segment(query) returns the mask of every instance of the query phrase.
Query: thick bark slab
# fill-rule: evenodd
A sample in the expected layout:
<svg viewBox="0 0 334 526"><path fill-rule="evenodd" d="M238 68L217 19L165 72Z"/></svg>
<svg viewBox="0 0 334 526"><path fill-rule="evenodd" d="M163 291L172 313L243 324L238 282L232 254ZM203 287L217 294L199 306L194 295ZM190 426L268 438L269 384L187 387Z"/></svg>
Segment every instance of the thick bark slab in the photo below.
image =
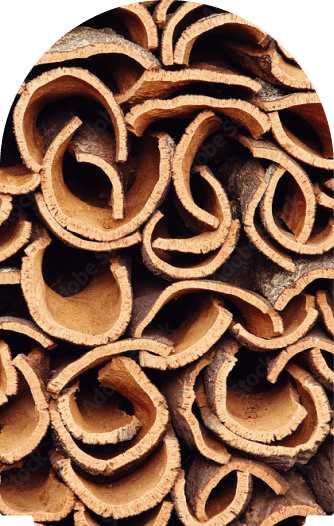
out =
<svg viewBox="0 0 334 526"><path fill-rule="evenodd" d="M19 251L22 247L26 245L30 238L32 226L30 221L28 221L26 215L21 212L17 217L13 216L10 216L2 223L0 231L0 262L4 261Z"/></svg>
<svg viewBox="0 0 334 526"><path fill-rule="evenodd" d="M5 194L18 195L25 194L36 189L40 183L40 178L39 174L29 169L23 164L18 164L12 166L6 167L0 165L0 192Z"/></svg>
<svg viewBox="0 0 334 526"><path fill-rule="evenodd" d="M123 163L127 158L127 133L123 114L112 93L96 76L81 68L68 68L64 67L48 71L33 80L26 85L14 110L13 120L16 139L23 160L27 167L37 173L41 171L44 154L43 142L36 125L37 118L42 109L50 102L68 96L83 96L94 100L103 106L107 112L113 125L116 138L116 160Z"/></svg>
<svg viewBox="0 0 334 526"><path fill-rule="evenodd" d="M319 448L315 456L308 462L306 477L316 498L317 501L327 514L333 514L334 510L334 504L333 500L334 488L333 472L334 466L334 448L332 444L325 441Z"/></svg>
<svg viewBox="0 0 334 526"><path fill-rule="evenodd" d="M157 505L169 492L173 485L179 469L180 463L179 447L173 431L169 429L164 439L158 448L144 463L133 472L124 476L110 484L108 480L103 483L100 479L95 482L93 478L87 479L75 472L69 459L54 451L51 454L51 460L55 470L86 506L94 512L103 517L113 516L116 520L130 516L137 515Z"/></svg>
<svg viewBox="0 0 334 526"><path fill-rule="evenodd" d="M147 50L156 51L159 46L158 32L157 27L148 9L142 3L135 3L119 7L112 10L112 16L110 18L104 16L104 21L105 25L115 29L117 33L123 34L128 40Z"/></svg>
<svg viewBox="0 0 334 526"><path fill-rule="evenodd" d="M132 291L130 281L128 263L118 257L110 259L110 265L97 265L95 274L87 287L77 294L69 297L62 297L45 284L42 272L42 262L44 253L51 241L45 230L41 229L36 235L35 239L26 250L26 257L22 259L21 282L22 290L30 312L33 318L39 326L49 334L58 338L82 345L91 346L106 343L116 339L123 334L130 320L132 305ZM116 309L114 298L119 298ZM103 312L99 310L103 305ZM95 315L99 311L99 318Z"/></svg>
<svg viewBox="0 0 334 526"><path fill-rule="evenodd" d="M16 284L20 284L21 280L21 274L19 269L12 267L0 267L0 283L1 285Z"/></svg>

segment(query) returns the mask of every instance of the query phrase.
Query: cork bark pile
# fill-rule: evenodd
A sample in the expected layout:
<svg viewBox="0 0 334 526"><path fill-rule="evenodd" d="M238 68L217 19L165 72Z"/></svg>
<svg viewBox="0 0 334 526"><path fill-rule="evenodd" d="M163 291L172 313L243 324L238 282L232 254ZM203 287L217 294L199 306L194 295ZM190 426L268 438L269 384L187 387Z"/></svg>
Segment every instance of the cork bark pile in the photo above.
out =
<svg viewBox="0 0 334 526"><path fill-rule="evenodd" d="M333 514L333 381L334 327L332 282L334 277L333 146L325 112L310 81L289 52L264 31L236 15L196 2L146 1L121 7L90 19L61 38L34 65L16 94L2 141L0 175L0 514L32 516L36 525L97 526L116 523L120 526L263 526L304 524L306 516Z"/></svg>

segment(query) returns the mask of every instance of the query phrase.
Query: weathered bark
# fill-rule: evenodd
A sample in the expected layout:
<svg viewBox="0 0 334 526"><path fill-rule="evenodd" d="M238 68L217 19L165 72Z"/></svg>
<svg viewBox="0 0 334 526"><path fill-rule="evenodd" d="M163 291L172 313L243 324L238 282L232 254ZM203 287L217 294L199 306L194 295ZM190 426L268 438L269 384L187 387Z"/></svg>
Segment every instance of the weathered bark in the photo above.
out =
<svg viewBox="0 0 334 526"><path fill-rule="evenodd" d="M334 510L334 481L333 477L334 461L334 448L332 444L325 441L319 448L315 456L311 459L307 465L306 478L314 493L317 501L327 514L333 514Z"/></svg>

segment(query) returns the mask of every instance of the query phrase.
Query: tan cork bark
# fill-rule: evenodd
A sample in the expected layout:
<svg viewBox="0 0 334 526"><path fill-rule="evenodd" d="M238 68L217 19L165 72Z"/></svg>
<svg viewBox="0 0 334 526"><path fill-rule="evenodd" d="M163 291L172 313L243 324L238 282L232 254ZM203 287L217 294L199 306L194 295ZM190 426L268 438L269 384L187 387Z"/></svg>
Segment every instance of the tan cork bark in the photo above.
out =
<svg viewBox="0 0 334 526"><path fill-rule="evenodd" d="M40 183L40 179L39 174L29 169L23 164L18 164L6 167L0 165L0 192L6 194L17 195L24 194L28 192L36 189Z"/></svg>
<svg viewBox="0 0 334 526"><path fill-rule="evenodd" d="M330 334L334 337L334 321L333 306L333 302L329 292L319 290L321 291L317 291L316 297L316 301L317 307L320 312L321 318L325 327Z"/></svg>

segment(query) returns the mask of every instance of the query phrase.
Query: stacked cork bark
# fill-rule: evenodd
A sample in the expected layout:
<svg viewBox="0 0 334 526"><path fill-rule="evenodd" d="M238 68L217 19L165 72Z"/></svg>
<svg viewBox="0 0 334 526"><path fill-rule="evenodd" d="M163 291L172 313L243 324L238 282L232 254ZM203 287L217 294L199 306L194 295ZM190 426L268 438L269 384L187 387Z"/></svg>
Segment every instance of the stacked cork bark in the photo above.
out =
<svg viewBox="0 0 334 526"><path fill-rule="evenodd" d="M238 16L199 3L163 0L127 5L95 17L69 32L45 53L29 73L15 98L3 139L0 170L0 514L33 516L36 525L99 526L116 523L120 526L271 526L277 524L304 524L306 516L333 514L333 274L333 147L325 113L312 84L291 55L268 34Z"/></svg>

